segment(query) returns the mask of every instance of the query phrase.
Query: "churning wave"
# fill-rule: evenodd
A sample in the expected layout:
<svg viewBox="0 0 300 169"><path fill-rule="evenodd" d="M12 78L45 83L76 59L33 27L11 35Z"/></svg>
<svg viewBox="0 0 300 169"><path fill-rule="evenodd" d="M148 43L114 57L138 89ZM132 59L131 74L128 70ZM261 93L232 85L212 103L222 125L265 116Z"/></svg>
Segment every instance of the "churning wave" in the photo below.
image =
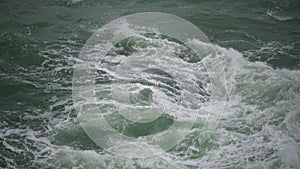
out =
<svg viewBox="0 0 300 169"><path fill-rule="evenodd" d="M99 98L91 103L106 104L107 108L103 111L117 131L132 137L137 137L160 132L166 129L177 119L191 117L196 120L188 135L177 145L170 150L155 157L143 159L131 159L115 156L105 151L90 140L81 127L79 123L80 114L74 110L81 104L91 104L87 101L83 103L74 103L71 95L72 73L77 63L91 65L76 57L79 52L76 48L82 44L66 40L45 43L45 50L39 54L46 59L40 66L32 70L24 68L22 72L22 76L12 73L5 78L14 79L17 83L31 86L49 94L48 102L50 106L46 108L31 107L36 116L24 114L19 117L25 121L36 122L43 127L29 128L24 124L17 126L12 126L1 124L1 136L2 144L10 153L0 154L10 168L20 165L18 161L12 154L23 155L28 154L28 160L32 161L32 165L42 167L75 168L79 166L83 168L260 168L264 166L268 168L300 168L300 126L300 74L299 70L275 69L262 62L251 62L244 58L241 53L232 48L228 49L216 45L203 43L197 40L190 40L190 44L199 47L199 51L192 51L184 45L173 39L147 35L137 37L131 37L113 46L111 51L98 64L98 72L96 80L96 90ZM107 94L113 80L115 89L122 85L131 89L133 102L137 105L148 105L149 98L158 101L154 103L155 108L161 108L162 104L171 106L164 106L166 115L160 118L160 123L154 124L154 131L139 131L145 126L139 126L129 122L114 114L108 114L117 107L109 107L112 101L117 102L120 107L129 106L117 98ZM219 93L226 101L225 108L222 114L214 114L208 115L200 112L206 112L219 103L213 99L213 92ZM129 58L122 71L126 70L126 74L114 69L124 57ZM224 83L217 83L222 72L224 72ZM178 99L189 111L178 108ZM147 68L150 61L153 67L142 72L139 68ZM133 78L127 76L132 71L137 72ZM196 58L198 54L208 53L202 58ZM18 140L24 140L17 144L13 144ZM183 92L186 97L179 97ZM123 82L130 82L130 86ZM133 151L129 149L124 151Z"/></svg>

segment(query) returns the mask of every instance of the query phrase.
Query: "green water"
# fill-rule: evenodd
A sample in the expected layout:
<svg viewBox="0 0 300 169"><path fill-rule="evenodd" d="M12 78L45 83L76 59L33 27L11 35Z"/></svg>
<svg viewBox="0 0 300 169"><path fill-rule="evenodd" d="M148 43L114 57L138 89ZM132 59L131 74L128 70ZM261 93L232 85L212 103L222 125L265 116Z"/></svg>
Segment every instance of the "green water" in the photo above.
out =
<svg viewBox="0 0 300 169"><path fill-rule="evenodd" d="M219 1L215 0L207 1L188 0L184 1L141 1L47 0L40 1L36 0L0 0L0 148L0 168L129 168L293 168L300 169L300 55L300 3L296 0ZM206 34L218 52L225 68L226 80L226 107L215 130L209 130L201 120L196 121L192 130L179 144L167 152L155 157L143 159L130 159L112 154L104 150L90 139L79 124L77 112L72 100L72 80L74 68L80 51L89 37L100 27L120 17L138 12L160 12L172 14L185 19L194 24ZM133 124L114 114L107 119L117 130L128 136L137 137L163 131L173 122L172 116L166 115L148 125ZM205 92L203 87L203 99L198 102L210 103L210 94ZM199 80L199 88L211 82ZM157 40L158 46L169 45ZM109 78L99 82L100 88ZM130 52L130 47L124 51L116 55ZM207 124L214 123L216 119L210 119ZM100 93L99 97L105 98L106 94ZM169 76L160 72L151 73ZM145 95L151 95L146 91Z"/></svg>

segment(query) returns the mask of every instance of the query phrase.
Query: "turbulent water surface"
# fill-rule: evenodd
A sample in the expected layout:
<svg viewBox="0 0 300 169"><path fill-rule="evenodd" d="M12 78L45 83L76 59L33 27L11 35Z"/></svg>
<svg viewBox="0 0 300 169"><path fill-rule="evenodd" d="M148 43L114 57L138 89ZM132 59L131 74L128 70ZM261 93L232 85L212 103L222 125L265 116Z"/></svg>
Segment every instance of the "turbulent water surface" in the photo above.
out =
<svg viewBox="0 0 300 169"><path fill-rule="evenodd" d="M124 1L70 0L20 0L1 0L0 5L0 163L0 168L129 168L190 168L300 168L300 11L300 3L296 0L219 1L215 0L207 1L188 0L184 1L148 1L144 0ZM105 150L90 139L80 124L80 115L77 108L80 103L73 100L72 93L72 81L74 70L78 63L88 66L92 63L79 58L79 53L91 35L100 27L120 17L130 14L149 11L169 13L181 17L194 24L206 34L212 43L207 44L196 39L189 42L200 50L192 50L172 37L145 34L129 37L111 46L111 50L95 63L98 67L95 80L96 101L86 101L82 104L98 104L107 121L116 131L133 138L138 138L168 130L175 120L187 116L197 120L186 137L170 150L148 158L130 158L118 156ZM116 110L128 105L122 99L122 91L120 87L130 88L132 103L139 106L148 104L151 99L156 100L153 112L164 111L163 115L149 124L135 123L121 116ZM214 93L219 93L226 101L225 107L221 114L212 113L209 117L205 116L206 108L214 107L215 102ZM224 79L218 79L220 70L224 73ZM118 60L128 58L123 66ZM206 54L204 58L196 58L197 54ZM111 87L115 92L109 93ZM129 148L122 151L133 151Z"/></svg>

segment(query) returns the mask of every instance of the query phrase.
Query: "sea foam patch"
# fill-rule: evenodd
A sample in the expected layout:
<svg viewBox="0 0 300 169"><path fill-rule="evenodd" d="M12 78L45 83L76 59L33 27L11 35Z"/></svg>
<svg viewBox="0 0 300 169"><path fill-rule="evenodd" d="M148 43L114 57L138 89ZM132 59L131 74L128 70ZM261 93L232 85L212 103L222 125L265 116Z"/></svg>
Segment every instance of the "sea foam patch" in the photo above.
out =
<svg viewBox="0 0 300 169"><path fill-rule="evenodd" d="M73 101L78 104L79 118L80 123L89 137L97 144L108 151L117 155L136 158L143 158L157 155L169 150L179 143L191 130L196 119L202 119L206 125L207 130L214 130L217 126L225 105L225 79L224 68L218 53L203 32L194 25L183 19L169 14L148 12L150 13L139 13L122 17L104 26L96 31L85 44L79 56L80 61L76 64L73 77Z"/></svg>

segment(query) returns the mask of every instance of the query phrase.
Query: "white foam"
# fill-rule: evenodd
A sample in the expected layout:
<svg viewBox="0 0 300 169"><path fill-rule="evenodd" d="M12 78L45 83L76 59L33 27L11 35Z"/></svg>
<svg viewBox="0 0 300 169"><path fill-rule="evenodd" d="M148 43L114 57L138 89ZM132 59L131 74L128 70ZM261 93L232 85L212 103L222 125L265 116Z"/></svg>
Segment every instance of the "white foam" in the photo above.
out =
<svg viewBox="0 0 300 169"><path fill-rule="evenodd" d="M217 130L211 131L205 128L193 129L191 135L174 149L157 157L148 159L123 159L104 152L76 149L71 145L53 145L49 138L41 137L38 132L27 129L5 129L0 132L2 139L14 134L23 136L33 141L39 148L38 152L33 153L38 157L44 152L50 151L50 155L43 158L54 158L55 164L75 167L82 166L102 166L106 168L124 167L131 168L137 166L152 168L158 167L165 168L177 167L182 168L190 166L194 168L231 168L235 167L246 168L259 168L263 166L267 168L299 168L300 155L299 140L299 110L298 106L300 101L299 93L300 75L299 70L274 69L262 62L251 62L244 58L241 53L233 49L226 49L212 44L218 53L214 56L208 55L204 59L209 63L213 63L210 58L216 57L222 61L226 77L226 93L227 97L226 108L221 121ZM70 129L76 118L68 117L68 113L81 104L110 104L105 100L90 100L84 103L76 103L70 106L70 96L63 98L58 96L51 100L51 110L61 106L60 111L41 115L43 119L51 118L47 128L53 135L61 130L68 132L75 132ZM174 70L179 77L181 71L192 72L203 68L195 67L202 65L182 63L178 60L172 60L173 65L167 65L168 60L162 56L155 61L164 69ZM152 43L161 45L164 53L173 52L174 46L165 40L155 39ZM53 58L48 58L44 65L58 66L50 62L70 61L75 62L76 58L67 56L57 60ZM112 69L104 69L98 65L100 69L107 72L114 77L126 79ZM187 76L186 82L194 82L196 77L207 76L207 71L193 76ZM50 74L64 69L68 70L73 68L72 63L47 72ZM4 142L5 147L20 154L23 151ZM209 102L201 104L203 111L209 111L209 107L215 106ZM65 89L61 84L47 89L51 91ZM172 115L184 118L184 112L168 112ZM188 114L200 120L195 123L201 124L199 114L193 112ZM215 117L207 123L215 123L220 117ZM65 54L60 50L53 50L53 54ZM150 52L161 53L154 48L148 48ZM71 82L64 79L58 79L58 82L67 83ZM158 92L155 98L165 100ZM98 86L100 90L104 90L107 86ZM204 132L210 132L209 136L203 136ZM192 40L195 45L203 43ZM37 159L37 163L42 163L46 161ZM83 63L87 61L77 60ZM44 86L40 84L36 86Z"/></svg>

